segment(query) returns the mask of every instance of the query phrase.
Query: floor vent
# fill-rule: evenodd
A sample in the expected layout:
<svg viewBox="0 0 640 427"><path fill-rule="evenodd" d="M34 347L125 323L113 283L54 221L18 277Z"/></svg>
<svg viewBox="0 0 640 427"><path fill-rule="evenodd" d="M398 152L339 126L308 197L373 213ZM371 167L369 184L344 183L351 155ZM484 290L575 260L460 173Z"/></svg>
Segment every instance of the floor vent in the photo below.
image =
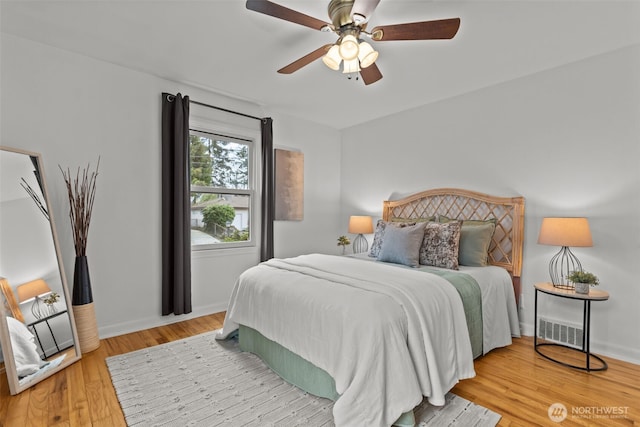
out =
<svg viewBox="0 0 640 427"><path fill-rule="evenodd" d="M582 348L583 332L582 328L575 325L571 325L557 322L551 320L540 318L538 328L538 337L545 340L565 344L573 347Z"/></svg>

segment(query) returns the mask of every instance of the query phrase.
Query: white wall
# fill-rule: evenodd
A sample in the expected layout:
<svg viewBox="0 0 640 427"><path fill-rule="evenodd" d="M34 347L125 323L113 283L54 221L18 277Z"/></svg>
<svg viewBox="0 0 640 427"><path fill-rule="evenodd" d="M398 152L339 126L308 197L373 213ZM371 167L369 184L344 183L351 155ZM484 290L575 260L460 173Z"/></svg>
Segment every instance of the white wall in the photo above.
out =
<svg viewBox="0 0 640 427"><path fill-rule="evenodd" d="M219 252L198 253L193 256L193 311L191 315L161 317L161 282L160 209L161 197L160 142L161 92L188 94L194 100L257 116L269 116L267 112L258 106L199 89L3 34L2 38L1 101L1 145L41 152L68 279L71 287L74 253L68 216L68 204L59 165L73 169L90 163L94 167L99 155L101 162L87 251L100 334L104 337L188 318L225 309L233 285L240 272L258 261L258 248ZM315 124L303 123L286 116L276 116L274 120L274 145L299 149L305 153L305 220L299 223L276 223L276 255L290 255L309 250L329 252L334 250L333 236L337 234L340 168L339 162L340 142L337 132ZM212 119L256 129L258 122L231 116L223 118L214 114Z"/></svg>
<svg viewBox="0 0 640 427"><path fill-rule="evenodd" d="M276 257L286 257L315 252L338 254L337 239L345 226L339 217L340 195L340 154L341 148L339 131L315 123L297 119L284 120L281 116L274 114L274 147L279 148L300 150L304 155L304 221L276 221L274 225Z"/></svg>
<svg viewBox="0 0 640 427"><path fill-rule="evenodd" d="M533 283L549 280L547 269L550 258L559 248L537 245L539 226L544 216L585 216L589 218L595 247L574 249L585 269L595 272L601 279L601 289L611 293L610 301L592 303L592 348L597 352L640 363L640 309L640 288L636 279L640 271L640 167L640 46L634 46L436 103L345 130L343 134L342 169L342 196L343 216L357 209L381 216L381 202L395 192L404 193L439 187L460 187L497 195L523 195L526 199L524 262L522 275L523 295L520 316L524 333L533 335ZM581 323L581 305L540 298L541 313L551 318Z"/></svg>

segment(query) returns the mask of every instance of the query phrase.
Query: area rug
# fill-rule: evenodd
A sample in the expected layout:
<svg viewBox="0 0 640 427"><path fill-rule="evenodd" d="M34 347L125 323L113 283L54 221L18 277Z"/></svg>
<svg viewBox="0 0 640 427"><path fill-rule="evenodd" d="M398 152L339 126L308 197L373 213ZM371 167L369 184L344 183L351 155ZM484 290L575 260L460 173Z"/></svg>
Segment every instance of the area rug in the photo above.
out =
<svg viewBox="0 0 640 427"><path fill-rule="evenodd" d="M128 426L186 427L241 426L272 427L315 426L333 426L332 401L310 395L284 381L253 354L240 351L236 340L216 341L214 331L203 334L121 355L106 358L114 387ZM463 426L494 427L500 419L500 415L449 392L444 407L433 407L425 400L414 412L419 426Z"/></svg>

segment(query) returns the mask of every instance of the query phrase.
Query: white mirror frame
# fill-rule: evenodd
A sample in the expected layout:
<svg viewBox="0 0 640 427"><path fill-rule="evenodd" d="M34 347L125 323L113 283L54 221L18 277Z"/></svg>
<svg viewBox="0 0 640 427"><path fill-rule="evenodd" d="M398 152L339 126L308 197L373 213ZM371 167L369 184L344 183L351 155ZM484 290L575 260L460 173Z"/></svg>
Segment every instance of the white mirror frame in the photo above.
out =
<svg viewBox="0 0 640 427"><path fill-rule="evenodd" d="M10 314L4 304L5 296L0 293L0 340L10 393L15 395L29 388L80 360L81 352L73 313L70 293L68 288L55 225L47 189L47 185L42 161L42 157L39 153L2 146L0 146L0 151L5 151L36 157L40 174L43 194L48 210L52 239L62 284L63 295L67 308L73 340L74 354L70 351L59 365L51 368L41 373L34 374L31 378L26 378L21 382L18 376L6 317Z"/></svg>

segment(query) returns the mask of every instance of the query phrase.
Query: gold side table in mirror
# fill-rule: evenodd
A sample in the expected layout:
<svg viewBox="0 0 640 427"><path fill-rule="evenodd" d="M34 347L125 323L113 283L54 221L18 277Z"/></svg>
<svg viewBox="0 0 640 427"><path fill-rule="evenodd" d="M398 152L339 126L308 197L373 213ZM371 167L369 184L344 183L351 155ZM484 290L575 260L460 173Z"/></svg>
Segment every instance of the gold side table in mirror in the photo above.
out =
<svg viewBox="0 0 640 427"><path fill-rule="evenodd" d="M71 304L70 294L67 287L53 216L50 208L41 156L37 153L0 146L0 342L10 393L15 395L47 378L80 359L81 355Z"/></svg>

